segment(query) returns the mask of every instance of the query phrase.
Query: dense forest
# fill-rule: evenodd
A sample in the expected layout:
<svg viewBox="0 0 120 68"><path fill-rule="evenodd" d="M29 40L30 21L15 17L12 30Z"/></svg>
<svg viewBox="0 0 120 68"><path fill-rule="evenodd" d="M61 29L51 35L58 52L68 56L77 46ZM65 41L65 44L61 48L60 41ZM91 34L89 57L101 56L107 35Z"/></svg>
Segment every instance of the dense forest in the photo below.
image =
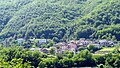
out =
<svg viewBox="0 0 120 68"><path fill-rule="evenodd" d="M27 39L34 38L41 38L52 39L56 42L63 41L67 41L67 40L83 38L90 39L90 38L101 39L107 39L120 40L120 31L119 33L120 27L120 23L119 25L120 19L120 1L118 0L43 0L45 1L37 0L29 0L23 1L25 0L1 0L0 3L0 39L3 40L6 38L12 37L16 39L17 38L23 38Z"/></svg>

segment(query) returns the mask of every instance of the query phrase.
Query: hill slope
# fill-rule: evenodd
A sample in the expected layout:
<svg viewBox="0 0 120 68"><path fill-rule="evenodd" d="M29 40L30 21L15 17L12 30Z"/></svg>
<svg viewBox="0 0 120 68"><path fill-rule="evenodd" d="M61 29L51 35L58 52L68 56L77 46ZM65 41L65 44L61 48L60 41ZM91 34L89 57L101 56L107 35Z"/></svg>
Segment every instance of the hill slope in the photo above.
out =
<svg viewBox="0 0 120 68"><path fill-rule="evenodd" d="M13 17L15 12L16 14L16 10L17 12L20 8L21 10L21 7L31 2L33 0L26 0L28 1L20 0L15 1L17 0L1 0L0 3L0 32L3 28L9 21L12 17L12 15Z"/></svg>
<svg viewBox="0 0 120 68"><path fill-rule="evenodd" d="M79 24L77 28L76 28L78 32L77 31L78 36L82 37L81 36L80 33L81 33L79 26L82 24L84 25L82 26L87 25L91 28L88 29L89 32L85 35L89 35L89 37L96 38L100 38L107 39L105 38L110 39L115 39L120 40L120 31L119 33L120 29L120 4L119 6L120 2L119 0L105 0L103 1L101 0L100 4L95 7L90 13L82 17L82 19L79 19L79 23L77 19L78 24L81 23L80 25ZM85 33L84 31L83 33ZM90 30L91 29L93 30ZM87 30L86 31L87 33ZM90 33L92 34L89 34Z"/></svg>
<svg viewBox="0 0 120 68"><path fill-rule="evenodd" d="M55 41L62 40L70 39L89 38L109 38L109 39L113 38L113 39L117 38L117 40L120 40L119 35L120 35L119 30L120 30L119 26L120 18L120 9L119 11L120 5L119 6L120 1L118 0L86 0L43 0L45 1L39 0L33 0L35 1L29 0L26 1L20 0L13 1L16 3L14 3L10 0L4 0L7 1L6 6L7 4L9 8L7 10L5 5L0 8L5 8L0 11L1 12L6 12L6 14L0 16L5 19L0 20L2 22L1 26L0 24L1 28L0 38L7 38L13 36L11 37L20 38L20 37L27 38L35 38L33 37L39 38L43 38L54 39ZM6 4L1 2L3 1L0 1L0 3L4 4ZM13 4L13 6L11 5L8 4Z"/></svg>

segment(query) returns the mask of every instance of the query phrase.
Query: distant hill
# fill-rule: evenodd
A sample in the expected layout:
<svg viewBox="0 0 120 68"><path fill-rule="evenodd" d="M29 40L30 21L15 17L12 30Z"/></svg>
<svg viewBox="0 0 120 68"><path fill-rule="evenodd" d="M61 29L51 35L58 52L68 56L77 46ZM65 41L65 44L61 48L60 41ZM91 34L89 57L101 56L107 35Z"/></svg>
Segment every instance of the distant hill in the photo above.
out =
<svg viewBox="0 0 120 68"><path fill-rule="evenodd" d="M118 0L13 0L3 0L5 1L0 1L0 38L2 39L11 37L18 38L27 38L25 39L34 38L43 38L52 39L57 42L71 39L88 38L88 39L92 38L96 38L96 39L100 38L111 39L115 39L120 40L119 35L120 37L120 31L119 33L120 28L119 24L120 20L120 1Z"/></svg>

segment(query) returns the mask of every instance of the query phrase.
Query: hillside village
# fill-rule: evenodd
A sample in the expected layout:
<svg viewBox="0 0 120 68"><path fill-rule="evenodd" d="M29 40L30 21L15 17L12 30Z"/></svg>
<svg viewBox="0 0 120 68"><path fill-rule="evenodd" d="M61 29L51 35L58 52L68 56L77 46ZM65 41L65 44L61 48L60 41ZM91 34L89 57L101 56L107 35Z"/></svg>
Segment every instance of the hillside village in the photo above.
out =
<svg viewBox="0 0 120 68"><path fill-rule="evenodd" d="M17 40L18 45L23 46L26 48L30 48L31 51L36 51L36 50L40 52L46 53L50 53L49 52L52 48L54 52L57 53L62 53L67 50L68 51L70 51L74 53L74 54L78 52L80 47L86 48L87 47L90 45L93 45L99 49L102 47L108 47L114 45L116 45L118 43L116 42L104 39L98 40L92 40L84 39L76 40L72 40L68 42L64 42L54 43L52 46L48 47L42 47L43 44L47 45L50 41L49 39L34 39L36 38L26 40L22 38L20 38L18 39ZM10 46L10 42L6 40L5 40L1 43L7 46L6 47ZM28 47L32 45L36 45L36 47ZM23 44L23 42L28 42L25 44Z"/></svg>
<svg viewBox="0 0 120 68"><path fill-rule="evenodd" d="M106 39L93 41L89 40L81 39L76 41L74 40L72 40L68 42L60 42L53 45L52 47L48 48L41 48L43 47L39 48L30 48L31 51L33 51L37 50L44 53L48 53L51 48L53 48L55 53L61 53L67 50L70 51L72 51L74 54L78 52L76 51L79 51L79 47L88 47L89 45L93 45L98 48L100 48L104 46L105 47L107 47L117 44L116 42L105 40ZM44 41L45 42L41 41L40 41L40 43L47 43Z"/></svg>

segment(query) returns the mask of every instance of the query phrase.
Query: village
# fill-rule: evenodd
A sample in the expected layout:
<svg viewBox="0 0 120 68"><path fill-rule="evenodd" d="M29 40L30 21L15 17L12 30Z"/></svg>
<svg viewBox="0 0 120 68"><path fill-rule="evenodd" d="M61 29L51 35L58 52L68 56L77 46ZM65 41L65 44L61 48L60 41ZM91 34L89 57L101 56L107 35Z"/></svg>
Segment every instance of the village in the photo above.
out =
<svg viewBox="0 0 120 68"><path fill-rule="evenodd" d="M48 48L41 48L43 47L39 48L30 48L31 51L36 51L36 50L40 52L47 53L45 54L49 53L50 49L53 49L54 53L63 53L65 51L69 51L74 53L75 54L78 52L80 47L86 48L87 47L90 45L93 45L98 48L105 47L109 47L113 45L116 45L117 43L112 41L104 40L106 39L100 40L94 40L94 41L83 39L79 39L81 40L72 40L68 42L61 42L54 44L52 44L54 45ZM47 44L47 40L45 39L40 39L39 42L39 44Z"/></svg>
<svg viewBox="0 0 120 68"><path fill-rule="evenodd" d="M75 55L78 51L79 53L79 48L86 48L90 45L94 45L96 48L100 49L102 47L108 47L113 46L117 44L118 43L110 40L103 39L99 40L91 40L82 38L78 40L73 40L66 42L60 42L52 44L52 46L48 47L42 47L42 45L48 46L46 45L50 43L50 40L48 39L34 39L36 38L26 40L22 38L18 38L20 39L17 39L17 42L19 46L25 46L23 47L28 48L32 51L37 51L42 52L48 54L51 49L52 49L54 53L63 53L65 51L69 51L74 53ZM5 47L10 46L10 42L6 40L5 40L1 43L7 46ZM35 47L30 47L31 45L35 45ZM24 41L26 44L23 44Z"/></svg>

